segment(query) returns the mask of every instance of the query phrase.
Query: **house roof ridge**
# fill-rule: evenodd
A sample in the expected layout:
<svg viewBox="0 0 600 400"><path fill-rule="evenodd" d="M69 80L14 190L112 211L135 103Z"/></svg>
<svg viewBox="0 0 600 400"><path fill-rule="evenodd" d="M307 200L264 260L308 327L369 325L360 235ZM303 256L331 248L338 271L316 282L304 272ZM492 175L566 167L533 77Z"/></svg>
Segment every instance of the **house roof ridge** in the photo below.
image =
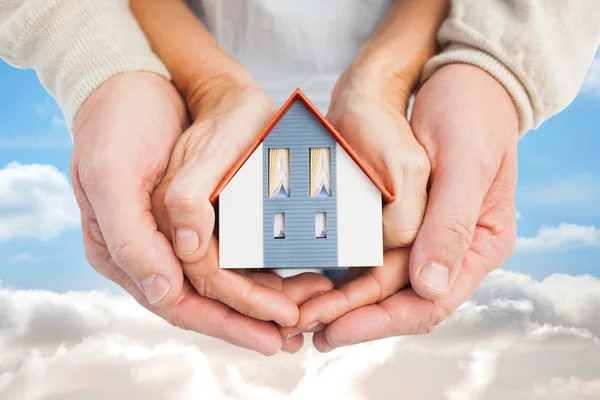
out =
<svg viewBox="0 0 600 400"><path fill-rule="evenodd" d="M336 141L350 156L363 172L373 183L382 194L385 202L390 202L394 200L394 196L373 173L350 146L346 140L341 135L329 122L299 88L296 88L288 99L278 111L270 122L252 144L234 165L217 186L209 198L212 204L214 203L222 191L250 157L256 150L276 125L292 106L296 100L300 99L307 108L325 128Z"/></svg>

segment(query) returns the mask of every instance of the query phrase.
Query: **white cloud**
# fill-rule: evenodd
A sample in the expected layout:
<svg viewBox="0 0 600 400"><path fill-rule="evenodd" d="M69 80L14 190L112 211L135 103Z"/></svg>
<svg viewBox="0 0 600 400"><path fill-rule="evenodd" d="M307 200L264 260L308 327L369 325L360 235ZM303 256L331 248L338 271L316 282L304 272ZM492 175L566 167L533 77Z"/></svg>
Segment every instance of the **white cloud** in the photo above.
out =
<svg viewBox="0 0 600 400"><path fill-rule="evenodd" d="M566 400L580 398L592 398L596 399L600 398L600 378L587 381L576 377L564 378L559 377L557 378L553 378L546 384L540 385L535 388L534 391L536 397L545 399L553 395L562 398Z"/></svg>
<svg viewBox="0 0 600 400"><path fill-rule="evenodd" d="M64 231L79 224L79 211L71 188L65 175L59 171L54 166L34 164L30 165L23 165L16 163L12 163L0 170L0 234L0 241L18 237L32 237L42 239L49 239L58 235Z"/></svg>
<svg viewBox="0 0 600 400"><path fill-rule="evenodd" d="M32 255L28 252L22 252L14 256L8 258L8 262L13 263L19 263L28 261L32 260Z"/></svg>
<svg viewBox="0 0 600 400"><path fill-rule="evenodd" d="M582 93L588 93L600 96L600 56L597 56L593 61L588 72L583 84L582 89Z"/></svg>
<svg viewBox="0 0 600 400"><path fill-rule="evenodd" d="M594 226L586 226L574 224L568 224L564 223L557 226L544 226L540 228L534 237L517 237L517 249L524 251L535 251L556 249L565 247L584 246L597 246L600 242L600 230Z"/></svg>
<svg viewBox="0 0 600 400"><path fill-rule="evenodd" d="M40 103L34 104L34 108L37 115L42 115L46 113L48 106L47 102L44 102Z"/></svg>
<svg viewBox="0 0 600 400"><path fill-rule="evenodd" d="M322 356L308 346L295 356L283 354L267 358L194 333L172 328L128 298L100 292L58 294L53 292L0 289L0 372L0 398L39 399L110 399L117 398L174 399L315 400L420 399L480 399L533 398L578 400L597 398L600 372L597 367L600 356L600 280L590 276L553 275L541 281L517 273L496 271L487 278L471 299L437 330L429 336L394 338L338 350Z"/></svg>
<svg viewBox="0 0 600 400"><path fill-rule="evenodd" d="M52 126L55 128L65 128L66 126L66 121L64 117L58 115L54 115L52 119Z"/></svg>

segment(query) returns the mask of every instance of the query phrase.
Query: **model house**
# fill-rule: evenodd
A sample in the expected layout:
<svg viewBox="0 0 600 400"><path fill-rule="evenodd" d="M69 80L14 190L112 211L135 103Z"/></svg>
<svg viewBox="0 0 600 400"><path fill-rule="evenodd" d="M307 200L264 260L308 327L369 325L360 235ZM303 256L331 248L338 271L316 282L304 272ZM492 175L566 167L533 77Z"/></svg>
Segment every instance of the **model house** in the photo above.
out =
<svg viewBox="0 0 600 400"><path fill-rule="evenodd" d="M219 200L219 232L220 264L221 268L289 268L379 266L383 264L382 223L382 201L391 201L394 197L374 176L338 132L325 119L298 88L254 143L219 185L211 197L211 201Z"/></svg>

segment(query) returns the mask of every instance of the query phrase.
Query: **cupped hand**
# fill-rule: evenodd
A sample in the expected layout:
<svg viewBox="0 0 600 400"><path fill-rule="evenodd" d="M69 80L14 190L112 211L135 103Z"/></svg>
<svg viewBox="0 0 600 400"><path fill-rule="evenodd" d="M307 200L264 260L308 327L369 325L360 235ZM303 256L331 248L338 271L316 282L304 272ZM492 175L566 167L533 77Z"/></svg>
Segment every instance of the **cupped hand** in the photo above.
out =
<svg viewBox="0 0 600 400"><path fill-rule="evenodd" d="M327 351L337 347L392 336L429 333L461 304L467 300L486 275L506 261L514 249L516 234L515 204L514 200L517 180L517 153L518 119L515 107L505 89L491 76L479 68L464 64L453 64L440 69L428 80L417 94L411 121L414 133L426 151L431 163L431 175L429 197L423 222L410 253L410 259L401 267L408 268L411 285L378 303L353 310L332 323L324 330L314 335L313 342L320 351Z"/></svg>
<svg viewBox="0 0 600 400"><path fill-rule="evenodd" d="M407 266L409 249L421 225L427 199L427 184L429 176L429 161L425 152L414 136L406 116L408 101L411 92L410 85L393 75L390 79L380 79L368 71L348 69L336 86L327 118L344 137L372 171L394 195L395 199L383 207L383 232L385 253L383 266L350 269L337 285L336 289L314 298L302 305L297 330L287 330L287 334L292 334L305 330L318 330L354 309L379 302L406 286L409 280Z"/></svg>
<svg viewBox="0 0 600 400"><path fill-rule="evenodd" d="M298 306L316 292L331 290L332 283L322 275L309 273L284 279L274 273L257 270L238 271L219 268L218 238L215 232L215 211L209 199L216 187L232 167L243 155L274 116L277 110L269 96L244 71L231 75L222 75L201 83L189 99L188 104L193 120L192 124L177 141L165 176L153 194L153 210L157 218L159 230L172 240L178 256L183 262L184 273L200 295L217 300L243 314L259 320L276 322L281 326L296 326L299 314Z"/></svg>
<svg viewBox="0 0 600 400"><path fill-rule="evenodd" d="M159 231L151 209L151 194L164 177L174 145L187 125L186 108L175 88L165 79L155 74L138 72L118 75L108 80L91 94L79 111L73 128L74 144L71 171L74 189L81 213L84 246L89 263L100 273L122 287L141 304L173 325L223 339L234 344L266 354L274 354L282 348L282 340L276 325L270 322L256 320L235 311L220 302L200 295L184 277L181 264L166 236ZM299 304L308 297L291 282L274 280L261 276L256 279L261 283L279 288ZM287 349L296 350L302 343L297 339L287 344Z"/></svg>

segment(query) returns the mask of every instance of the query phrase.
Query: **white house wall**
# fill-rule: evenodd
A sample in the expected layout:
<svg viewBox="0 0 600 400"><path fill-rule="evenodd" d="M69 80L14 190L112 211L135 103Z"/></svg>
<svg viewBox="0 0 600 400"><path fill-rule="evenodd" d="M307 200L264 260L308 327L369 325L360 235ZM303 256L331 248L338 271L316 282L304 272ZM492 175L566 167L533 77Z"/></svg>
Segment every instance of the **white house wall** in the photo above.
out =
<svg viewBox="0 0 600 400"><path fill-rule="evenodd" d="M221 268L255 268L264 266L263 240L263 149L262 143L227 185L219 196L220 264Z"/></svg>
<svg viewBox="0 0 600 400"><path fill-rule="evenodd" d="M338 261L341 266L379 266L383 264L382 224L382 197L380 192L372 182L342 147L337 143L337 198L338 230Z"/></svg>

